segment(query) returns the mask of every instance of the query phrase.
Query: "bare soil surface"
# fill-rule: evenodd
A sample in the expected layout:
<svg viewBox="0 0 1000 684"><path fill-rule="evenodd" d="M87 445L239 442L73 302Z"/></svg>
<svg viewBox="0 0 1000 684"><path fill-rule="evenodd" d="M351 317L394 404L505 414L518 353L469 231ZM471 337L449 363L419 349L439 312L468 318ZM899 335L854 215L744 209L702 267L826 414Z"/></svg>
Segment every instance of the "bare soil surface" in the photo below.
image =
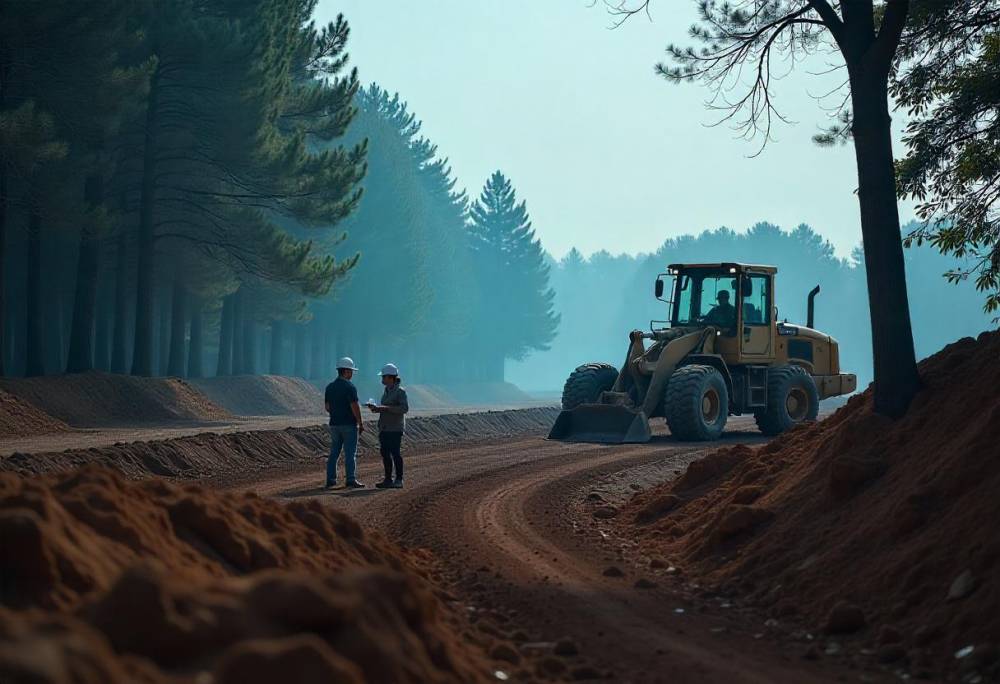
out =
<svg viewBox="0 0 1000 684"><path fill-rule="evenodd" d="M434 567L425 553L407 552L378 534L369 533L349 516L315 502L281 502L158 479L130 482L111 470L91 466L71 472L37 477L0 474L0 683L27 684L99 683L104 684L271 684L278 682L457 684L487 681L492 669L488 656L464 639L469 618L456 607L448 605L427 577Z"/></svg>
<svg viewBox="0 0 1000 684"><path fill-rule="evenodd" d="M617 536L607 523L632 494L675 476L706 451L704 445L678 442L661 433L650 444L615 446L568 444L544 441L538 435L408 452L406 489L381 491L370 487L381 477L381 462L375 453L363 456L359 473L369 489L323 491L322 460L308 471L229 477L214 484L292 501L313 500L347 512L405 546L429 548L444 564L442 581L452 585L478 628L473 637L506 663L500 667L512 680L609 678L620 682L820 682L853 680L882 681L880 671L855 672L849 659L824 658L821 663L802 656L808 644L791 643L768 630L758 614L706 592L683 578L664 560L626 552L636 545L632 538ZM762 444L766 441L747 419L733 419L724 440L730 444Z"/></svg>
<svg viewBox="0 0 1000 684"><path fill-rule="evenodd" d="M170 440L209 433L224 434L285 430L289 428L303 428L324 425L328 420L327 416L317 413L313 415L297 416L284 415L272 416L233 417L219 421L172 421L154 425L146 423L117 425L111 427L88 429L71 429L64 426L61 432L35 432L20 436L0 435L0 458L16 453L33 454L56 452L67 450L98 449L124 444ZM550 407L550 402L537 401L522 405L498 405L492 406L472 405L442 408L412 407L407 420L425 417L524 410L530 408L545 409ZM366 420L371 427L375 420Z"/></svg>
<svg viewBox="0 0 1000 684"><path fill-rule="evenodd" d="M99 465L116 470L132 478L143 478L151 475L192 479L203 479L230 473L262 473L314 463L329 450L329 434L326 425L311 425L268 430L248 429L225 432L206 432L164 440L121 442L96 448L77 448L60 451L26 453L17 452L0 458L0 470L26 475L65 471L87 465ZM407 422L408 444L424 449L461 440L500 440L528 434L545 434L554 419L558 409L550 407L504 411L478 412L414 417ZM359 440L362 451L377 451L377 440L374 424L370 422Z"/></svg>
<svg viewBox="0 0 1000 684"><path fill-rule="evenodd" d="M760 448L730 447L713 452L674 481L637 496L616 519L622 535L635 536L643 553L664 555L722 593L741 596L771 617L772 629L785 631L810 630L823 636L821 649L863 652L902 679L942 677L945 681L1000 682L1000 538L995 527L1000 518L1000 404L995 390L1000 382L1000 330L957 341L919 364L922 387L904 417L894 420L875 414L871 390L854 397L830 419L797 428Z"/></svg>
<svg viewBox="0 0 1000 684"><path fill-rule="evenodd" d="M97 372L28 378L0 378L0 388L31 404L43 412L74 427L92 427L147 424L156 425L171 422L196 422L231 421L234 416L214 403L185 381L175 378L145 378Z"/></svg>
<svg viewBox="0 0 1000 684"><path fill-rule="evenodd" d="M71 429L65 423L46 414L28 402L0 389L0 437L4 439L59 432L66 432Z"/></svg>
<svg viewBox="0 0 1000 684"><path fill-rule="evenodd" d="M269 375L243 375L239 376L223 376L188 380L188 382L208 397L211 401L237 416L278 416L285 415L314 416L323 409L323 396L319 389L304 379L293 377Z"/></svg>

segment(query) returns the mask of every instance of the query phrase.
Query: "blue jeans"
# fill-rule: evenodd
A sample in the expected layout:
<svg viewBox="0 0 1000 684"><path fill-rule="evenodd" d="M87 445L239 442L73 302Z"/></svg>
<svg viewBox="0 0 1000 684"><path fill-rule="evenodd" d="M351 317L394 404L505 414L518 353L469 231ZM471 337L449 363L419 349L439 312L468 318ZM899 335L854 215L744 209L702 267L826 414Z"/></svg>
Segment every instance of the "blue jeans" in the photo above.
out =
<svg viewBox="0 0 1000 684"><path fill-rule="evenodd" d="M358 431L356 425L330 425L329 429L331 438L331 446L330 453L327 463L327 471L326 478L328 485L336 481L337 465L341 449L343 449L345 458L345 476L348 483L356 481L356 456L358 440Z"/></svg>

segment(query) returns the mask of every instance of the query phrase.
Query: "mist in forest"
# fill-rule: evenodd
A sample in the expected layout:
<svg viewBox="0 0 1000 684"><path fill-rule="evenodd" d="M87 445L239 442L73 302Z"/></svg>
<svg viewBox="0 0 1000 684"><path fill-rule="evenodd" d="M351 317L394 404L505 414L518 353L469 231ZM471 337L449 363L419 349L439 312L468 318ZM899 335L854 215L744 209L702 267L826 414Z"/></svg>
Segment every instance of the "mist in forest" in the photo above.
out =
<svg viewBox="0 0 1000 684"><path fill-rule="evenodd" d="M556 293L555 306L561 318L557 335L548 351L535 354L523 362L508 364L508 379L527 389L557 389L575 365L598 360L620 366L627 350L628 330L649 328L651 320L669 319L668 305L655 299L652 285L671 263L732 262L777 266L775 301L780 319L804 325L806 321L808 292L817 285L822 288L816 299L815 327L839 341L842 370L858 374L860 390L872 380L871 341L866 280L860 244L849 258L838 257L829 241L808 225L785 228L761 221L739 230L722 228L665 240L659 248L647 254L631 255L597 252L585 258L575 249L558 261L550 260L550 277ZM926 357L952 341L995 327L993 316L983 312L984 296L969 279L952 285L943 274L962 269L963 263L942 255L928 244L905 250L908 291L918 358ZM903 226L904 235L912 231L917 224Z"/></svg>
<svg viewBox="0 0 1000 684"><path fill-rule="evenodd" d="M573 366L590 361L621 363L629 331L666 317L664 305L652 297L653 279L672 262L740 261L778 266L777 303L781 317L803 322L807 292L819 283L817 326L841 341L843 367L865 383L871 378L866 286L860 250L844 259L817 229L752 223L700 233L671 223L669 215L649 216L650 225L664 225L663 243L639 254L570 251L556 261L546 249L544 235L573 233L572 224L532 221L532 203L555 188L532 185L533 197L524 192L515 173L499 167L479 177L457 177L447 151L424 133L421 117L392 87L365 79L365 65L352 62L349 19L314 23L315 1L220 3L212 13L180 0L151 4L111 0L81 15L76 2L9 3L0 31L0 376L28 376L89 372L193 378L253 374L295 375L322 385L334 375L337 358L351 355L362 370L357 379L364 392L377 391L377 369L388 360L401 366L404 382L457 388L487 404L507 381L531 391L556 392ZM991 325L973 286L947 284L941 274L957 266L927 247L907 251L910 298L919 356ZM616 245L615 228L607 228L607 244Z"/></svg>

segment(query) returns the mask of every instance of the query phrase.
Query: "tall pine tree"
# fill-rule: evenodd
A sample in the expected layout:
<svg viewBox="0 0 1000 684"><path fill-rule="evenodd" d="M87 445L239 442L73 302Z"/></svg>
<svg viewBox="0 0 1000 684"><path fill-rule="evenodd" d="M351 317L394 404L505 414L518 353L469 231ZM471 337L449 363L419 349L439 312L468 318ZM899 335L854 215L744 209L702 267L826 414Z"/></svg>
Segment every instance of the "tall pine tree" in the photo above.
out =
<svg viewBox="0 0 1000 684"><path fill-rule="evenodd" d="M500 171L496 171L487 181L480 196L471 209L471 243L480 285L480 310L483 316L476 342L482 353L478 379L492 382L503 381L505 359L521 360L530 350L546 350L555 336L560 319L553 309L554 292L549 285L549 272L540 243L536 238L524 201L518 202L512 184Z"/></svg>

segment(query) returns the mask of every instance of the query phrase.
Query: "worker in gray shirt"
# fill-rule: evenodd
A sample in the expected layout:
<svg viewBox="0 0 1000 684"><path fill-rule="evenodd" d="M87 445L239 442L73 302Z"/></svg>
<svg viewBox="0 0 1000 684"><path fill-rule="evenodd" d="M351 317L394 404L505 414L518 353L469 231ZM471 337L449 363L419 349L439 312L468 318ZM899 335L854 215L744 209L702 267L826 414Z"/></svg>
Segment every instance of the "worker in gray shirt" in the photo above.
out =
<svg viewBox="0 0 1000 684"><path fill-rule="evenodd" d="M385 477L383 481L374 485L378 488L403 488L403 463L401 453L401 443L405 427L405 415L409 409L406 391L402 388L398 369L395 364L387 363L380 372L384 391L379 404L369 404L369 410L380 415L378 421L380 450L383 461ZM395 478L393 478L393 469L395 469Z"/></svg>

